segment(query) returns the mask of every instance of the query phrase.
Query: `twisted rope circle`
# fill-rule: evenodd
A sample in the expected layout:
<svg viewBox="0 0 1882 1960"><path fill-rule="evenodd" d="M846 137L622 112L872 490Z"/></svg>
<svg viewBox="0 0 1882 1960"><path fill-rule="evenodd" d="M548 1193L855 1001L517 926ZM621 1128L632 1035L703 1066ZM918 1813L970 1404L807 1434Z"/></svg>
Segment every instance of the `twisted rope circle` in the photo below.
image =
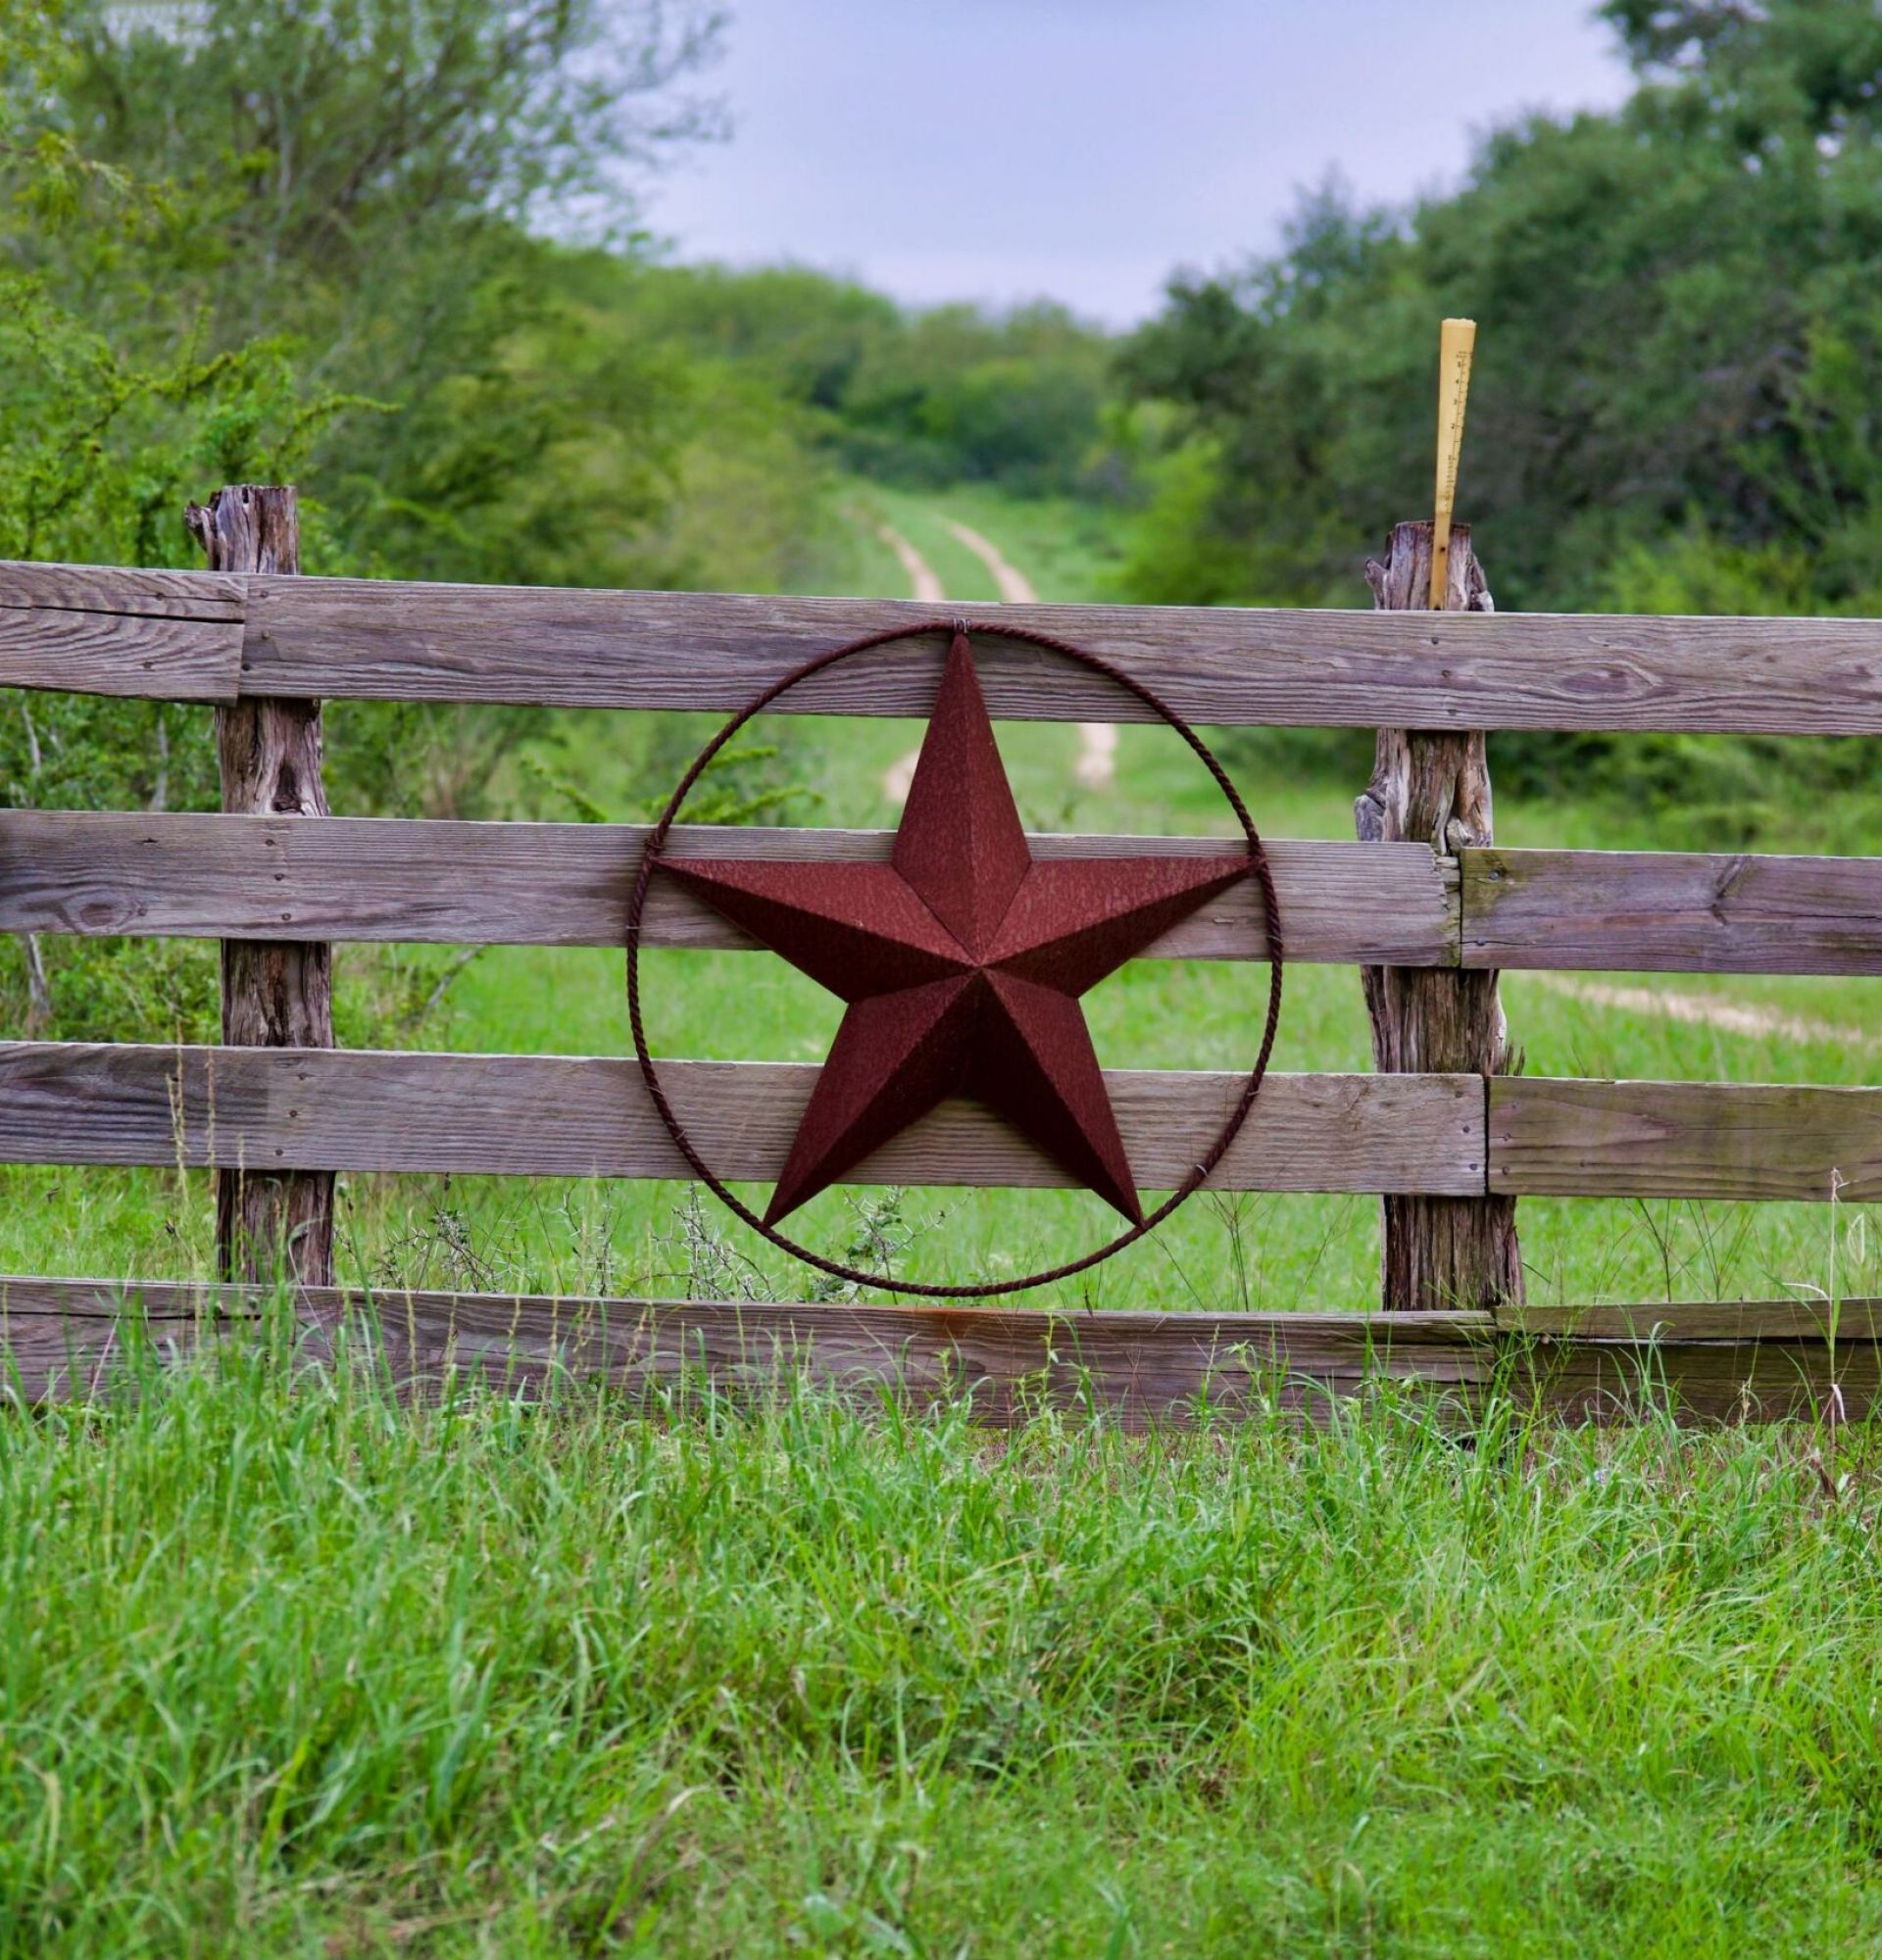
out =
<svg viewBox="0 0 1882 1960"><path fill-rule="evenodd" d="M642 921L651 880L685 800L728 742L786 691L848 658L896 641L931 633L970 633L969 621L956 618L930 620L872 633L808 660L767 687L720 728L689 766L648 837L628 908L625 937L627 1004L635 1053L650 1098L666 1128L695 1175L744 1224L794 1258L841 1281L894 1294L941 1299L984 1298L1019 1293L1074 1276L1095 1266L1156 1230L1207 1181L1245 1124L1269 1066L1281 1010L1284 955L1280 917L1268 857L1243 800L1217 759L1189 723L1141 681L1099 656L1042 631L998 621L989 628L1000 637L1039 646L1102 675L1136 698L1178 734L1206 767L1234 813L1248 844L1248 868L1260 887L1270 967L1267 1010L1258 1056L1241 1090L1237 1103L1203 1158L1162 1205L1103 1246L1073 1260L1015 1279L967 1285L903 1281L844 1264L813 1251L767 1223L737 1197L704 1160L668 1100L644 1033L639 968Z"/></svg>

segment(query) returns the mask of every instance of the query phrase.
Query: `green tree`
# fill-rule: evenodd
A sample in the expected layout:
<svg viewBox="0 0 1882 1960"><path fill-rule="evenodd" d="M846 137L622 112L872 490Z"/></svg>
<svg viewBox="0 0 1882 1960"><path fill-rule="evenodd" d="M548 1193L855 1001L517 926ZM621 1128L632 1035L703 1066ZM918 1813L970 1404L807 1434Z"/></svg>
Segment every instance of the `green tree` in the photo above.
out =
<svg viewBox="0 0 1882 1960"><path fill-rule="evenodd" d="M648 529L669 505L688 394L671 362L599 322L562 276L570 255L526 229L551 200L601 227L631 216L630 173L662 143L704 128L703 113L671 91L711 46L711 18L544 0L358 0L314 10L277 0L139 12L78 0L0 0L0 185L9 212L0 263L0 347L9 374L0 405L0 555L161 564L194 562L179 519L186 498L245 476L302 480L310 569L581 580L617 566L621 537ZM178 808L214 804L213 746L200 710L40 695L0 704L0 798L20 804ZM200 1022L213 996L213 963L158 943L13 944L0 958L0 994L18 1026L158 1033ZM525 717L344 707L335 711L329 784L337 808L486 808L502 752L527 730Z"/></svg>
<svg viewBox="0 0 1882 1960"><path fill-rule="evenodd" d="M311 449L306 479L323 510L323 565L472 579L584 580L593 555L663 505L671 456L661 380L616 347L600 362L549 266L558 249L534 233L548 220L633 248L634 187L665 147L713 132L713 107L685 93L685 82L714 52L719 22L709 10L635 0L346 0L313 9L285 0L205 0L185 18L92 0L72 19L70 70L56 111L110 165L176 187L191 216L154 239L131 276L97 277L70 251L48 250L48 273L85 291L87 313L134 333L149 289L189 314L212 353L264 335L289 346L310 383L378 407L349 416ZM607 425L636 468L612 473L619 503L557 499L552 485L570 442Z"/></svg>
<svg viewBox="0 0 1882 1960"><path fill-rule="evenodd" d="M1882 18L1867 0L1774 0L1760 7L1618 0L1606 9L1640 72L1636 93L1615 114L1523 120L1486 139L1461 189L1402 214L1358 210L1335 190L1309 202L1280 254L1228 274L1182 279L1125 361L1133 393L1173 407L1178 440L1207 442L1216 477L1204 521L1244 563L1241 597L1352 603L1360 552L1391 521L1428 503L1434 325L1443 313L1471 313L1482 324L1462 490L1504 602L1533 608L1610 603L1618 564L1675 538L1692 565L1695 537L1729 555L1778 543L1807 567L1804 590L1812 606L1873 608L1882 529L1873 405L1882 387Z"/></svg>
<svg viewBox="0 0 1882 1960"><path fill-rule="evenodd" d="M181 321L160 347L103 330L47 275L43 262L57 254L94 282L189 219L187 201L85 151L58 112L78 67L61 0L0 0L0 359L8 377L0 398L0 556L162 564L183 561L182 502L203 483L288 470L331 403L306 392L276 341L210 348ZM161 704L17 693L0 700L0 803L187 808L213 797L213 752L202 712ZM83 1030L108 1002L124 1027L158 1033L173 1008L185 1021L201 1010L210 983L204 963L160 945L125 949L70 942L49 950L30 937L0 950L0 998L15 1028Z"/></svg>

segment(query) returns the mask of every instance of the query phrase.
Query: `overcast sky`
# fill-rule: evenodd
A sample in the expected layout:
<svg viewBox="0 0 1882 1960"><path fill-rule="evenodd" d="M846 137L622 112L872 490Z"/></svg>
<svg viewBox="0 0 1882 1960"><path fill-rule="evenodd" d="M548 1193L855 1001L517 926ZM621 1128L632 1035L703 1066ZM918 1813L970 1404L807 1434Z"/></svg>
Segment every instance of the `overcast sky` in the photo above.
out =
<svg viewBox="0 0 1882 1960"><path fill-rule="evenodd" d="M854 274L906 300L1061 298L1091 317L1123 325L1149 313L1173 267L1216 267L1273 243L1298 189L1337 168L1361 194L1398 200L1458 177L1476 130L1528 108L1610 105L1625 93L1626 75L1583 0L739 0L716 81L734 118L734 136L676 167L656 189L648 217L684 256L745 264L788 259Z"/></svg>

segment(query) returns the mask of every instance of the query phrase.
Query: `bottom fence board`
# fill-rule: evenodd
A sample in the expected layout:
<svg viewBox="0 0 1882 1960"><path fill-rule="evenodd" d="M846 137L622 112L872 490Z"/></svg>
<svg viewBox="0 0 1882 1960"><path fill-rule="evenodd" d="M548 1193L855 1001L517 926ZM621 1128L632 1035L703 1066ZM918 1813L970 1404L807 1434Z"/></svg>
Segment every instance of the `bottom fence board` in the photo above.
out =
<svg viewBox="0 0 1882 1960"><path fill-rule="evenodd" d="M1789 1418L1864 1419L1876 1411L1882 1391L1877 1345L1870 1340L1829 1342L1765 1338L1737 1341L1688 1341L1670 1338L1647 1342L1572 1339L1540 1341L1511 1354L1508 1380L1512 1393L1533 1395L1554 1413L1569 1421L1617 1422L1671 1416L1686 1424L1762 1422Z"/></svg>
<svg viewBox="0 0 1882 1960"><path fill-rule="evenodd" d="M827 1384L890 1385L917 1399L971 1390L978 1412L1001 1421L1031 1405L1109 1407L1131 1426L1187 1416L1206 1404L1243 1411L1272 1401L1295 1408L1358 1390L1368 1377L1393 1374L1451 1391L1480 1388L1491 1374L1490 1317L1478 1314L1057 1312L934 1306L669 1301L307 1289L300 1301L317 1358L348 1316L371 1335L400 1385L433 1386L453 1367L517 1387L535 1387L554 1371L630 1388L694 1379L729 1388L758 1386L800 1369ZM88 1393L117 1377L140 1350L165 1360L210 1339L253 1331L266 1305L253 1290L223 1285L0 1278L0 1335L19 1396L33 1402Z"/></svg>
<svg viewBox="0 0 1882 1960"><path fill-rule="evenodd" d="M1882 1341L1882 1298L1849 1298L1833 1303L1824 1298L1793 1298L1784 1299L1505 1306L1496 1314L1500 1332L1539 1339L1675 1343L1769 1341Z"/></svg>
<svg viewBox="0 0 1882 1960"><path fill-rule="evenodd" d="M1610 1422L1671 1414L1688 1423L1737 1423L1827 1414L1854 1421L1882 1410L1882 1300L1733 1302L1510 1309L1500 1321L1487 1314L1062 1312L910 1305L718 1302L313 1289L300 1296L297 1340L305 1357L330 1358L340 1327L350 1327L402 1389L430 1392L454 1372L531 1392L556 1375L629 1391L694 1382L747 1392L800 1372L825 1385L872 1393L887 1387L918 1402L970 1391L979 1416L1002 1424L1042 1406L1111 1410L1128 1428L1188 1420L1205 1407L1235 1416L1275 1407L1311 1415L1384 1376L1426 1385L1462 1412L1496 1381L1564 1420ZM0 1346L8 1394L28 1404L109 1392L150 1361L165 1365L214 1341L253 1338L269 1311L265 1295L236 1285L0 1277Z"/></svg>
<svg viewBox="0 0 1882 1960"><path fill-rule="evenodd" d="M1498 1316L1511 1392L1532 1395L1568 1421L1621 1422L1670 1413L1685 1423L1737 1423L1821 1416L1855 1420L1882 1411L1882 1300L1863 1298L1831 1302L1824 1298L1513 1307Z"/></svg>

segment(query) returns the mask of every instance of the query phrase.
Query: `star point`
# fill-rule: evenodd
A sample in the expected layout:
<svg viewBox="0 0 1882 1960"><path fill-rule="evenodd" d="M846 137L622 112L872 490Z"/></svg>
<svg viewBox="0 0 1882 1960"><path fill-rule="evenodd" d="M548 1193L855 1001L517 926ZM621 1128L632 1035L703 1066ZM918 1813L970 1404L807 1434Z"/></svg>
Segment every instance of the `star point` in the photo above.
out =
<svg viewBox="0 0 1882 1960"><path fill-rule="evenodd" d="M977 955L1000 923L1031 866L1030 855L965 634L955 635L892 853L891 863L926 903L940 922Z"/></svg>

